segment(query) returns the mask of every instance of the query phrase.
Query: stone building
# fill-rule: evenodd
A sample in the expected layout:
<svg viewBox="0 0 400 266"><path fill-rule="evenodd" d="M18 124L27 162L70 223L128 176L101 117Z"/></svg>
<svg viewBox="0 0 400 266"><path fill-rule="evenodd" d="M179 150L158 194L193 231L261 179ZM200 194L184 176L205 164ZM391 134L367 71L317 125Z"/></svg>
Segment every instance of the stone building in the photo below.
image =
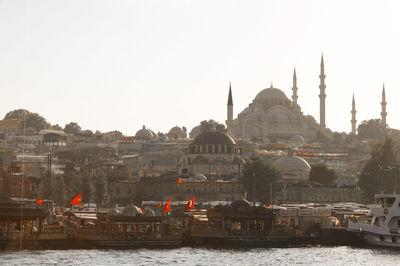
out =
<svg viewBox="0 0 400 266"><path fill-rule="evenodd" d="M325 76L323 58L321 58L320 89L320 126L312 116L303 114L300 107L297 102L298 96L297 80L296 71L294 71L292 93L292 101L287 97L284 92L272 86L259 92L249 106L239 113L236 119L233 119L233 107L232 90L230 85L228 99L227 118L226 123L228 132L235 138L246 138L259 143L264 143L286 142L297 136L303 137L306 141L311 142L318 139L318 134L321 130L325 130L325 100L326 96L325 91L326 87L325 82Z"/></svg>
<svg viewBox="0 0 400 266"><path fill-rule="evenodd" d="M179 160L178 169L179 174L187 175L204 174L214 173L219 176L224 177L237 177L243 166L244 162L241 158L241 151L233 138L225 133L214 130L201 133L190 143L185 155Z"/></svg>
<svg viewBox="0 0 400 266"><path fill-rule="evenodd" d="M322 187L312 186L308 184L301 184L292 184L287 186L286 197L286 201L289 203L308 203L312 202L323 203L348 202L362 202L362 191L355 187L353 188Z"/></svg>
<svg viewBox="0 0 400 266"><path fill-rule="evenodd" d="M258 94L250 105L241 112L233 122L233 127L232 132L236 138L246 138L260 143L281 142L285 142L289 141L296 136L301 136L309 141L316 140L320 127L312 116L304 116L298 105L294 105L288 98L282 90L271 87L263 90Z"/></svg>

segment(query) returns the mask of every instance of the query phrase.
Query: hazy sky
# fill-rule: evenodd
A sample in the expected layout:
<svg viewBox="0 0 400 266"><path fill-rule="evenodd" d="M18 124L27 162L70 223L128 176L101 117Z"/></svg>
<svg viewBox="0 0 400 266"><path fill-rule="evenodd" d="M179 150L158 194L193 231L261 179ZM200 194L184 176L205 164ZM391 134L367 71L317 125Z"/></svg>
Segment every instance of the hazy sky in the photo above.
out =
<svg viewBox="0 0 400 266"><path fill-rule="evenodd" d="M299 103L304 114L312 114L319 122L319 77L320 55L324 53L326 77L326 125L333 130L349 132L351 128L351 96L355 94L358 124L363 120L380 117L382 85L385 81L388 114L387 121L390 127L400 128L399 104L400 92L400 1L297 1L244 1L222 0L205 1L183 0L179 1L123 0L32 1L0 0L0 117L11 110L24 108L44 116L50 123L63 125L72 121L79 123L84 129L107 131L115 129L132 136L144 124L156 132L166 132L175 125L186 126L189 130L203 120L211 118L225 122L229 80L232 84L235 118L254 98L259 91L273 84L291 97L293 67L297 70Z"/></svg>

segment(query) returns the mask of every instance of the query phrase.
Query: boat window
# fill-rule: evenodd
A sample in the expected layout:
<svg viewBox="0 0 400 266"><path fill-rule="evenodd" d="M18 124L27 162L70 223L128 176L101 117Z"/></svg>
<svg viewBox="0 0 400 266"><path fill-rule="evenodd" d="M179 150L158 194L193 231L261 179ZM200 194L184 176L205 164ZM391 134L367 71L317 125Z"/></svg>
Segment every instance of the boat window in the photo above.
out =
<svg viewBox="0 0 400 266"><path fill-rule="evenodd" d="M388 224L389 227L392 228L400 228L400 216L395 216L393 217L392 217Z"/></svg>
<svg viewBox="0 0 400 266"><path fill-rule="evenodd" d="M393 203L394 203L395 199L394 197L390 198L387 198L387 205L384 207L392 207Z"/></svg>

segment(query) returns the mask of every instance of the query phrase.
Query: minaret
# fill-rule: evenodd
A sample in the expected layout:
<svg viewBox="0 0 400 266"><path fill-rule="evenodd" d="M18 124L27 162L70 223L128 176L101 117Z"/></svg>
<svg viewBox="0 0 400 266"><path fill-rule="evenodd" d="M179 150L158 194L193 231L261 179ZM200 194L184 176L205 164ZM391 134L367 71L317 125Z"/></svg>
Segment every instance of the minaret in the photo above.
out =
<svg viewBox="0 0 400 266"><path fill-rule="evenodd" d="M297 86L297 82L296 71L294 67L293 81L293 85L292 89L293 93L292 98L293 103L293 107L296 108L297 106L297 100L298 98L297 93L298 89Z"/></svg>
<svg viewBox="0 0 400 266"><path fill-rule="evenodd" d="M227 130L228 135L233 136L233 103L232 96L231 85L230 83L229 91L227 107L227 118L226 122Z"/></svg>
<svg viewBox="0 0 400 266"><path fill-rule="evenodd" d="M387 124L386 126L386 118L387 114L386 109L386 105L387 103L386 104L385 88L383 83L382 98L382 100L381 104L382 108L381 115L381 119L382 127L385 128L386 128Z"/></svg>
<svg viewBox="0 0 400 266"><path fill-rule="evenodd" d="M356 133L356 122L357 122L356 118L355 101L354 94L353 92L352 104L352 108L351 112L352 116L351 123L352 126L351 133L355 135Z"/></svg>
<svg viewBox="0 0 400 266"><path fill-rule="evenodd" d="M323 130L326 126L325 121L325 100L326 96L325 91L326 87L325 82L324 65L323 54L321 57L320 73L319 78L320 76L320 86L319 84L320 92L320 96L319 94L320 100L320 125Z"/></svg>

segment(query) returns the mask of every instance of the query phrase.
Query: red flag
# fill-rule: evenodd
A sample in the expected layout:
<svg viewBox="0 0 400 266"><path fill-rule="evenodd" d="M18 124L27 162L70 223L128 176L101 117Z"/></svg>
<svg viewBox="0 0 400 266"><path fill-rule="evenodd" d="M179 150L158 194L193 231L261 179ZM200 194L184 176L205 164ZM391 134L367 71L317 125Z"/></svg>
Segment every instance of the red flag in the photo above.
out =
<svg viewBox="0 0 400 266"><path fill-rule="evenodd" d="M82 192L78 192L80 193L78 194L72 199L71 200L70 202L72 206L79 205L81 205L81 200Z"/></svg>
<svg viewBox="0 0 400 266"><path fill-rule="evenodd" d="M268 203L263 206L267 207L270 207L271 205L271 203Z"/></svg>
<svg viewBox="0 0 400 266"><path fill-rule="evenodd" d="M161 208L163 206L163 202L162 200L159 204L160 205L155 206L158 208Z"/></svg>
<svg viewBox="0 0 400 266"><path fill-rule="evenodd" d="M169 198L164 207L163 211L160 213L167 213L171 210L170 209L171 198Z"/></svg>
<svg viewBox="0 0 400 266"><path fill-rule="evenodd" d="M43 200L44 199L40 198L38 199L34 202L34 203L40 206L42 206Z"/></svg>
<svg viewBox="0 0 400 266"><path fill-rule="evenodd" d="M185 212L189 210L194 208L194 196L192 196L192 197L188 202L186 205L184 212L185 210Z"/></svg>
<svg viewBox="0 0 400 266"><path fill-rule="evenodd" d="M177 179L177 184L181 184L182 183L182 179L180 178Z"/></svg>

